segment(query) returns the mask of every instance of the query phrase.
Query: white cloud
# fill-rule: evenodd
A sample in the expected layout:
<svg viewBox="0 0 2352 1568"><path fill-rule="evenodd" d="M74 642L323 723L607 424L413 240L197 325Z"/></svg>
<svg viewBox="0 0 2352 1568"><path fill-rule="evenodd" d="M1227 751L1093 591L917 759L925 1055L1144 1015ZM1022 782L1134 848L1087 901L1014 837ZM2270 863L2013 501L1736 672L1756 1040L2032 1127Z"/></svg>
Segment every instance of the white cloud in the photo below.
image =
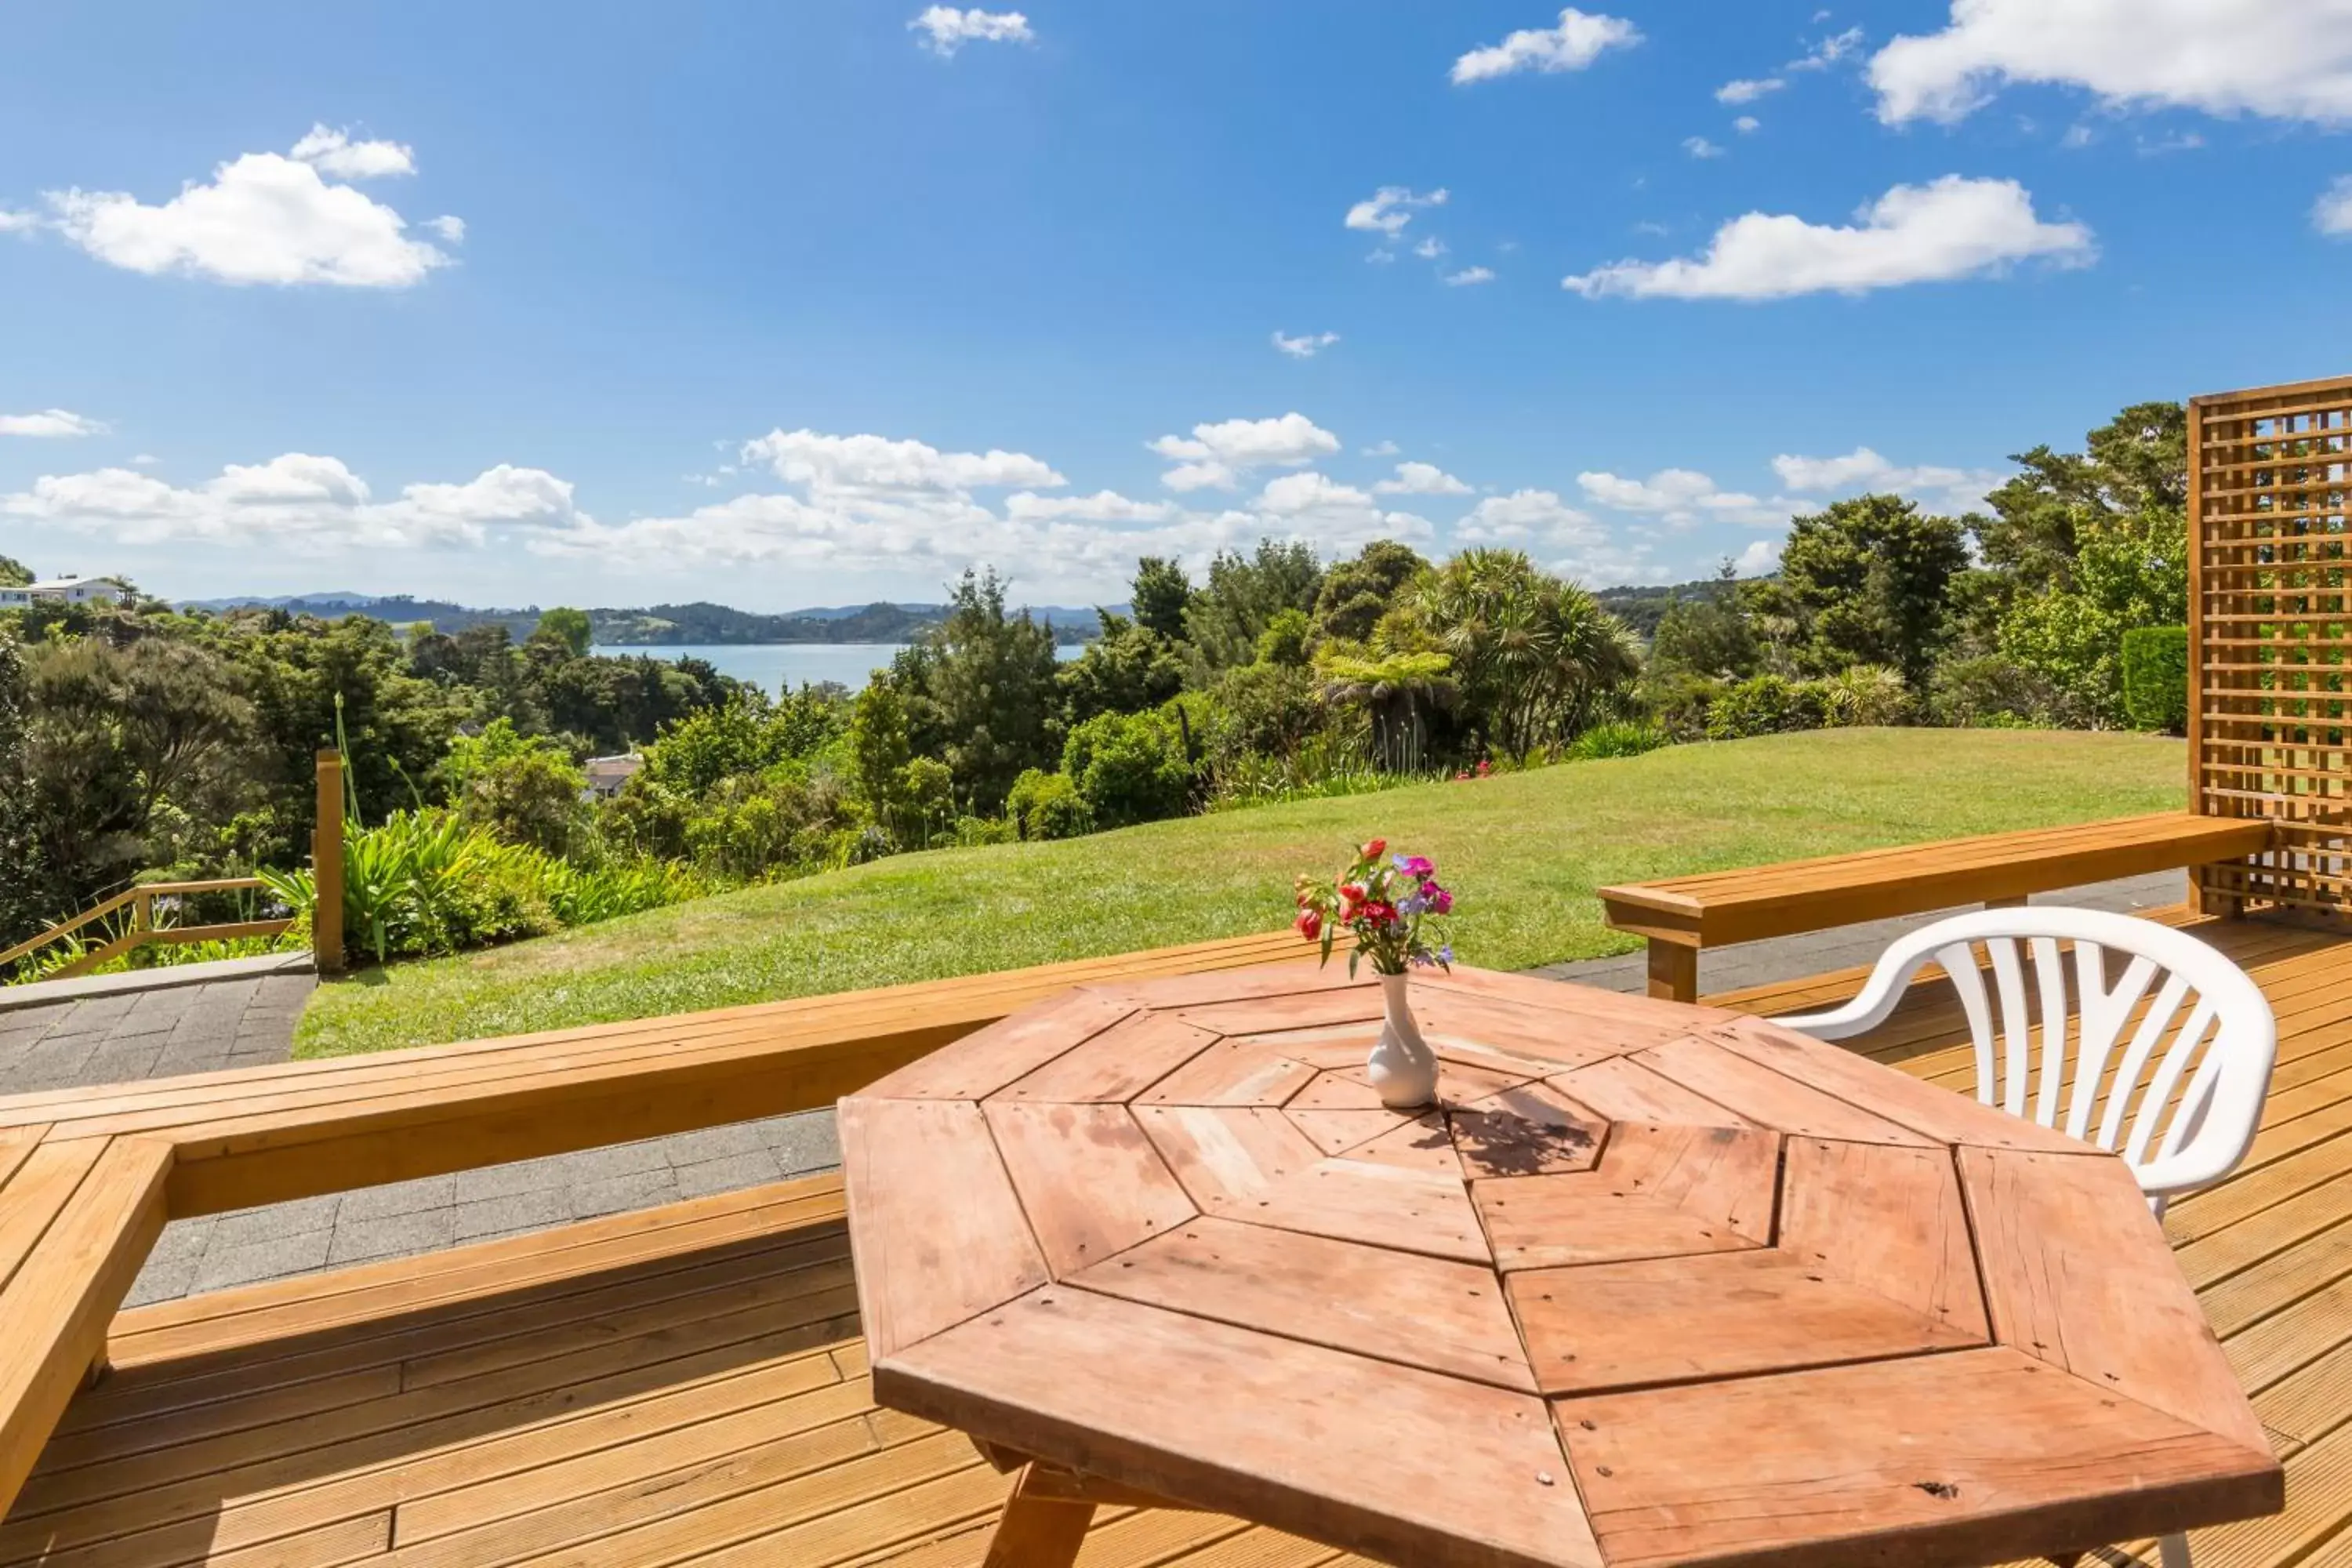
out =
<svg viewBox="0 0 2352 1568"><path fill-rule="evenodd" d="M1393 440L1383 439L1360 450L1361 456L1375 458L1395 456L1402 450Z"/></svg>
<svg viewBox="0 0 2352 1568"><path fill-rule="evenodd" d="M1324 349L1341 342L1340 335L1335 331L1289 336L1277 330L1272 335L1272 344L1279 352L1290 357L1300 359L1312 358Z"/></svg>
<svg viewBox="0 0 2352 1568"><path fill-rule="evenodd" d="M1768 576L1778 570L1784 541L1759 539L1749 543L1734 561L1734 569L1738 575L1744 577Z"/></svg>
<svg viewBox="0 0 2352 1568"><path fill-rule="evenodd" d="M1437 236L1430 236L1425 237L1413 247L1413 254L1424 259L1434 260L1447 255L1449 247Z"/></svg>
<svg viewBox="0 0 2352 1568"><path fill-rule="evenodd" d="M1642 42L1642 35L1631 21L1609 16L1588 14L1570 7L1562 9L1556 27L1515 30L1499 45L1475 49L1460 57L1452 67L1451 80L1459 86L1529 70L1555 73L1582 69L1611 47L1626 47Z"/></svg>
<svg viewBox="0 0 2352 1568"><path fill-rule="evenodd" d="M383 140L352 142L346 132L314 123L312 130L295 143L289 153L293 159L312 164L327 174L347 179L354 179L414 174L416 166L412 147Z"/></svg>
<svg viewBox="0 0 2352 1568"><path fill-rule="evenodd" d="M1043 497L1025 490L1008 495L1003 505L1006 516L1019 521L1046 522L1071 520L1130 524L1168 522L1182 518L1182 509L1175 502L1138 500L1105 489L1088 496Z"/></svg>
<svg viewBox="0 0 2352 1568"><path fill-rule="evenodd" d="M1851 452L1834 457L1776 456L1771 464L1782 484L1790 490L1831 496L1869 490L1904 495L1942 510L1958 512L1979 508L1987 492L2003 481L2005 474L1991 469L1966 469L1938 465L1896 466L1869 447L1858 447Z"/></svg>
<svg viewBox="0 0 2352 1568"><path fill-rule="evenodd" d="M923 491L959 495L976 488L1059 488L1067 480L1040 458L994 448L984 453L945 452L917 440L893 440L875 435L831 436L803 428L788 433L779 428L742 445L741 460L765 465L785 481L806 485L815 496Z"/></svg>
<svg viewBox="0 0 2352 1568"><path fill-rule="evenodd" d="M1589 500L1612 510L1655 516L1667 524L1682 528L1702 521L1720 521L1758 527L1786 522L1789 507L1744 492L1722 490L1706 472L1666 468L1642 480L1602 471L1579 473L1578 484Z"/></svg>
<svg viewBox="0 0 2352 1568"><path fill-rule="evenodd" d="M1754 116L1742 115L1734 120L1733 124L1735 131L1743 135L1752 134L1759 129L1760 121Z"/></svg>
<svg viewBox="0 0 2352 1568"><path fill-rule="evenodd" d="M43 222L93 256L115 267L149 274L180 272L229 283L400 288L414 285L451 258L433 245L405 237L406 222L396 211L350 186L322 180L320 170L338 159L369 163L373 173L389 173L388 153L362 150L390 148L407 158L407 151L384 142L343 143L319 153L318 163L271 153L249 153L216 166L211 184L188 183L175 197L152 206L126 193L70 190L45 193L52 214ZM322 132L316 130L297 147L312 143Z"/></svg>
<svg viewBox="0 0 2352 1568"><path fill-rule="evenodd" d="M1823 38L1803 56L1788 63L1784 68L1790 70L1822 70L1836 63L1849 55L1860 46L1864 37L1864 30L1858 26ZM1959 0L1959 4L1969 4L1971 0Z"/></svg>
<svg viewBox="0 0 2352 1568"><path fill-rule="evenodd" d="M1868 69L1881 120L1893 124L1917 118L1957 122L1988 101L2006 81L2058 84L2087 89L2112 108L2182 107L2220 114L2334 122L2352 119L2352 8L2336 0L2305 5L2274 0L1954 0L1948 26L1933 35L1898 37L1874 55Z"/></svg>
<svg viewBox="0 0 2352 1568"><path fill-rule="evenodd" d="M462 243L465 237L467 226L463 219L455 216L444 215L426 220L425 226L431 229L446 241L453 244Z"/></svg>
<svg viewBox="0 0 2352 1568"><path fill-rule="evenodd" d="M1718 88L1715 94L1717 100L1727 105L1740 105L1749 103L1786 86L1784 78L1771 78L1734 79Z"/></svg>
<svg viewBox="0 0 2352 1568"><path fill-rule="evenodd" d="M130 460L132 465L140 467L151 466L156 463L159 459L152 454L141 453L132 457Z"/></svg>
<svg viewBox="0 0 2352 1568"><path fill-rule="evenodd" d="M0 415L0 436L36 437L81 437L110 433L110 426L103 422L61 408L51 408L26 415Z"/></svg>
<svg viewBox="0 0 2352 1568"><path fill-rule="evenodd" d="M1462 495L1472 493L1472 487L1433 465L1417 461L1403 461L1395 465L1394 478L1379 481L1372 488L1379 494Z"/></svg>
<svg viewBox="0 0 2352 1568"><path fill-rule="evenodd" d="M2339 235L2352 233L2352 175L2338 176L2315 202L2311 215L2314 226L2322 234Z"/></svg>
<svg viewBox="0 0 2352 1568"><path fill-rule="evenodd" d="M2015 181L1948 176L1924 185L1896 185L1861 211L1854 226L1815 225L1790 215L1748 214L1719 227L1704 256L1655 262L1621 261L1562 279L1564 287L1591 298L1607 296L1766 300L1831 290L1853 293L1911 283L1945 280L1997 272L2014 261L2041 257L2064 266L2086 265L2096 257L2093 235L2079 222L2044 223L2036 216L2029 193Z"/></svg>
<svg viewBox="0 0 2352 1568"><path fill-rule="evenodd" d="M1003 42L1033 43L1035 37L1024 14L1019 12L990 13L977 7L966 9L935 4L908 24L908 30L923 33L922 46L941 57L951 57L967 42Z"/></svg>
<svg viewBox="0 0 2352 1568"><path fill-rule="evenodd" d="M1295 411L1278 417L1255 420L1238 418L1194 426L1191 437L1168 435L1149 443L1150 449L1178 465L1162 475L1162 484L1181 492L1207 488L1233 489L1243 473L1263 467L1297 467L1339 451L1339 438Z"/></svg>
<svg viewBox="0 0 2352 1568"><path fill-rule="evenodd" d="M1494 280L1496 275L1492 269L1481 265L1466 268L1444 276L1443 280L1448 287L1460 287L1479 285Z"/></svg>
<svg viewBox="0 0 2352 1568"><path fill-rule="evenodd" d="M593 523L573 505L572 484L542 470L499 465L462 484L410 484L392 501L374 501L366 482L335 458L289 452L258 465L229 465L213 480L181 488L125 468L40 478L26 491L0 495L0 519L68 529L130 545L194 542L289 550L301 554L328 555L352 548L407 549L484 544L492 528L569 531Z"/></svg>
<svg viewBox="0 0 2352 1568"><path fill-rule="evenodd" d="M1725 149L1704 137L1695 135L1685 139L1682 144L1684 151L1694 159L1709 159L1722 156Z"/></svg>
<svg viewBox="0 0 2352 1568"><path fill-rule="evenodd" d="M1350 230L1377 232L1391 240L1412 222L1413 211L1443 205L1449 200L1449 192L1442 187L1422 195L1404 186L1382 186L1370 198L1354 204L1344 216L1345 226Z"/></svg>
<svg viewBox="0 0 2352 1568"><path fill-rule="evenodd" d="M1525 488L1506 495L1485 498L1454 527L1454 537L1463 543L1505 545L1522 548L1532 546L1558 547L1598 542L1602 533L1591 515L1564 502L1555 491Z"/></svg>
<svg viewBox="0 0 2352 1568"><path fill-rule="evenodd" d="M31 232L46 226L46 220L37 213L0 208L0 233L17 232Z"/></svg>

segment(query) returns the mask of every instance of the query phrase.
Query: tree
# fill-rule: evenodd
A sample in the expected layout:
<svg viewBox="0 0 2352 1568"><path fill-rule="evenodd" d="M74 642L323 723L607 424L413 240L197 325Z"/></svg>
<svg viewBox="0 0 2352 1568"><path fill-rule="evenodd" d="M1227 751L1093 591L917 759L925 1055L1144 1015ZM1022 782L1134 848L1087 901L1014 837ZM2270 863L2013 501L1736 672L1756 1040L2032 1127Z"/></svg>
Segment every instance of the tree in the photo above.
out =
<svg viewBox="0 0 2352 1568"><path fill-rule="evenodd" d="M50 912L61 913L128 882L139 870L174 863L185 845L170 839L168 830L183 822L223 819L245 775L241 764L254 714L222 660L195 644L147 637L121 648L90 637L47 642L25 660L25 714L20 766L31 838L50 877Z"/></svg>
<svg viewBox="0 0 2352 1568"><path fill-rule="evenodd" d="M1728 562L1723 577L1698 596L1674 600L1659 622L1652 644L1652 665L1662 671L1686 671L1712 677L1743 677L1755 673L1760 656L1753 626L1738 606Z"/></svg>
<svg viewBox="0 0 2352 1568"><path fill-rule="evenodd" d="M1833 502L1819 514L1794 519L1777 583L1746 584L1743 594L1749 603L1787 613L1799 627L1798 660L1808 670L1827 675L1860 663L1896 668L1915 689L1921 689L1948 634L1947 591L1969 563L1962 523L1951 518L1924 514L1915 501L1879 493Z"/></svg>
<svg viewBox="0 0 2352 1568"><path fill-rule="evenodd" d="M1191 581L1179 563L1169 558L1148 556L1140 559L1131 587L1131 605L1136 624L1169 641L1181 640L1185 635L1185 613L1195 594Z"/></svg>
<svg viewBox="0 0 2352 1568"><path fill-rule="evenodd" d="M1333 638L1355 642L1367 641L1381 616L1394 605L1406 584L1429 567L1427 563L1408 546L1391 541L1376 541L1366 545L1355 557L1333 564L1325 574L1317 594L1313 613L1316 639Z"/></svg>
<svg viewBox="0 0 2352 1568"><path fill-rule="evenodd" d="M1452 671L1461 684L1463 718L1490 744L1514 756L1572 740L1589 723L1601 701L1630 681L1639 669L1639 653L1631 632L1581 586L1549 575L1519 552L1474 547L1418 580L1405 611L1413 626L1451 659Z"/></svg>
<svg viewBox="0 0 2352 1568"><path fill-rule="evenodd" d="M541 615L532 633L533 639L547 638L567 649L573 658L584 658L589 654L593 642L592 622L586 612L576 608L559 606L546 610Z"/></svg>
<svg viewBox="0 0 2352 1568"><path fill-rule="evenodd" d="M1156 708L1183 689L1186 668L1175 644L1156 630L1104 610L1102 634L1084 648L1077 658L1060 664L1056 678L1063 701L1066 723L1074 726L1103 712L1133 712Z"/></svg>
<svg viewBox="0 0 2352 1568"><path fill-rule="evenodd" d="M585 776L562 747L547 737L520 735L510 721L500 717L477 736L457 736L442 768L449 797L463 820L486 826L505 840L561 857L572 847L585 823Z"/></svg>
<svg viewBox="0 0 2352 1568"><path fill-rule="evenodd" d="M0 555L0 587L22 587L37 580L33 572L20 562L5 555Z"/></svg>
<svg viewBox="0 0 2352 1568"><path fill-rule="evenodd" d="M875 821L883 822L904 804L905 769L911 757L906 704L894 681L878 671L855 700L848 732L853 790Z"/></svg>
<svg viewBox="0 0 2352 1568"><path fill-rule="evenodd" d="M968 571L950 592L948 615L909 657L902 656L892 673L920 703L910 703L908 721L917 752L941 756L952 772L958 794L978 813L994 814L1021 771L1048 763L1059 750L1056 651L1051 632L1027 614L1007 615L1004 581L992 571L983 575Z"/></svg>
<svg viewBox="0 0 2352 1568"><path fill-rule="evenodd" d="M50 879L35 832L26 759L29 708L23 653L14 637L0 628L0 862L9 872L0 878L0 946L12 945L37 931L45 913Z"/></svg>
<svg viewBox="0 0 2352 1568"><path fill-rule="evenodd" d="M1276 615L1287 607L1311 613L1321 585L1322 572L1312 547L1302 542L1282 543L1264 539L1250 558L1233 552L1221 552L1212 561L1207 585L1196 595L1185 611L1185 633L1212 671L1253 662L1258 639Z"/></svg>
<svg viewBox="0 0 2352 1568"><path fill-rule="evenodd" d="M1460 687L1449 673L1452 661L1444 652L1411 651L1372 655L1342 651L1343 645L1332 644L1319 653L1316 666L1328 700L1362 709L1370 724L1372 747L1384 767L1402 772L1426 764L1431 714L1453 701Z"/></svg>

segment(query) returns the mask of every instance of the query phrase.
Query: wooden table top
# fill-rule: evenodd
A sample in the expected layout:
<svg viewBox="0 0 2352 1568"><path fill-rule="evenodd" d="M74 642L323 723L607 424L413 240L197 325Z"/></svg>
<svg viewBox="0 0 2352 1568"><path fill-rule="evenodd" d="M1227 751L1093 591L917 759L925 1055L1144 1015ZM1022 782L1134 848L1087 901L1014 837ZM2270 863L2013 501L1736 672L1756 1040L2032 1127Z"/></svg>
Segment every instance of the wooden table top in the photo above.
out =
<svg viewBox="0 0 2352 1568"><path fill-rule="evenodd" d="M840 1121L855 1264L878 1401L1058 1466L1403 1563L1495 1565L1983 1563L2078 1550L2278 1510L2283 1473L2126 1167L2115 1157L1753 1016L1469 969L1414 980L1413 1008L1441 1061L1440 1108L1421 1115L1383 1110L1362 1072L1382 1005L1377 987L1297 964L1073 991L952 1044L842 1101Z"/></svg>

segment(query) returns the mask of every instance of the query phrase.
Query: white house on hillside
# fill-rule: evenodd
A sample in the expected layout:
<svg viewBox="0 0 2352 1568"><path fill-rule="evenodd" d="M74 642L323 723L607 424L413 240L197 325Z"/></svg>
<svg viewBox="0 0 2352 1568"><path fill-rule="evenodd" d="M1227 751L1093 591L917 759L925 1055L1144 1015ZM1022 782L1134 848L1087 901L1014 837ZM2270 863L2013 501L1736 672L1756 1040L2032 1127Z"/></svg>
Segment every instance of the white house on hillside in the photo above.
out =
<svg viewBox="0 0 2352 1568"><path fill-rule="evenodd" d="M77 604L91 602L110 602L120 599L128 590L120 579L102 576L66 576L34 583L26 591L34 600Z"/></svg>
<svg viewBox="0 0 2352 1568"><path fill-rule="evenodd" d="M21 587L0 587L0 610L29 607L36 603L80 604L97 602L109 603L121 599L128 590L121 580L103 576L68 576L41 581Z"/></svg>

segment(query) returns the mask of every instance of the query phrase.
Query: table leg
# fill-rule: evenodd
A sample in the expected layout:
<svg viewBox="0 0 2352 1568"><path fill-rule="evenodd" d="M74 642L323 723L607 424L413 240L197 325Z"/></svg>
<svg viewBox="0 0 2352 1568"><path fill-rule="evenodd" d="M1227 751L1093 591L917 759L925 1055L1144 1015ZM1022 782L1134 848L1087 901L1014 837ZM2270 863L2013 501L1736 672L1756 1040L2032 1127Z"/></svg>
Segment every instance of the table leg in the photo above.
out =
<svg viewBox="0 0 2352 1568"><path fill-rule="evenodd" d="M1021 1469L991 1542L982 1568L1071 1568L1082 1545L1097 1504L1046 1495L1035 1489L1038 1468L1033 1464Z"/></svg>

